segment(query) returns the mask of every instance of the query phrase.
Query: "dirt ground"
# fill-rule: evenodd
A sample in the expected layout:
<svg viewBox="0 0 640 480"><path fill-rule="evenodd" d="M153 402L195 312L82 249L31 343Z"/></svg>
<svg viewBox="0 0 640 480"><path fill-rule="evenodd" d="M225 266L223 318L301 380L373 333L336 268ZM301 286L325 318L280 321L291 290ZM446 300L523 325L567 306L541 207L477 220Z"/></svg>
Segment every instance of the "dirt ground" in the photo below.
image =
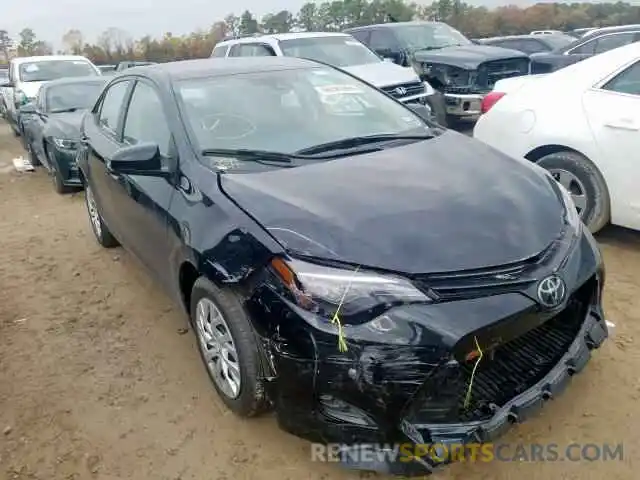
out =
<svg viewBox="0 0 640 480"><path fill-rule="evenodd" d="M0 479L177 479L220 480L353 479L379 476L347 471L333 464L311 462L310 444L281 432L271 416L243 422L225 410L210 387L191 332L185 333L186 319L134 259L120 249L105 251L93 240L81 195L57 196L43 171L19 174L11 169L11 159L23 151L4 124L0 126ZM592 361L564 395L548 404L539 416L513 429L503 441L527 443L624 443L624 461L601 462L505 462L457 464L436 475L433 479L633 479L640 445L640 351L634 340L640 336L640 235L612 227L599 236L607 264L606 313L617 326L616 337L596 353Z"/></svg>

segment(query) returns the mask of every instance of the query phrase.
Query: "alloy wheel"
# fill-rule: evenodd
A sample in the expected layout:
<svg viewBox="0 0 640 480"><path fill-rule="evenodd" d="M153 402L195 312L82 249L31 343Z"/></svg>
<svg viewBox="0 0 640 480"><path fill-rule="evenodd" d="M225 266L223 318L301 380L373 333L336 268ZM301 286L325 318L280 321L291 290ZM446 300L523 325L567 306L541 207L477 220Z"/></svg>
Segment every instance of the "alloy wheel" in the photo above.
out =
<svg viewBox="0 0 640 480"><path fill-rule="evenodd" d="M195 317L196 333L202 354L209 372L218 389L226 396L231 399L237 398L240 394L241 380L239 358L234 341L226 320L218 307L209 298L201 298L197 304Z"/></svg>
<svg viewBox="0 0 640 480"><path fill-rule="evenodd" d="M99 212L91 189L87 184L85 191L85 197L88 211L90 218L91 223L95 233L97 237L100 237L102 233L101 220Z"/></svg>
<svg viewBox="0 0 640 480"><path fill-rule="evenodd" d="M574 174L568 170L560 169L549 169L550 173L556 181L562 185L570 194L580 216L582 216L587 206L587 202L586 189L582 181Z"/></svg>

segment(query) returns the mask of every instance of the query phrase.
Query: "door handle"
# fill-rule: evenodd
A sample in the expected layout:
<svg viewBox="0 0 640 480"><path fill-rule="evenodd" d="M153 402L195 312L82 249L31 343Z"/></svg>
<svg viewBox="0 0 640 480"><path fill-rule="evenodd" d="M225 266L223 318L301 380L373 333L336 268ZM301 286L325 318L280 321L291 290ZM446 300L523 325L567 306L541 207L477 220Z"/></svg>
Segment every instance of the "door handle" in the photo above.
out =
<svg viewBox="0 0 640 480"><path fill-rule="evenodd" d="M622 118L604 122L606 127L614 129L632 131L636 131L640 130L640 126L636 120L628 118Z"/></svg>

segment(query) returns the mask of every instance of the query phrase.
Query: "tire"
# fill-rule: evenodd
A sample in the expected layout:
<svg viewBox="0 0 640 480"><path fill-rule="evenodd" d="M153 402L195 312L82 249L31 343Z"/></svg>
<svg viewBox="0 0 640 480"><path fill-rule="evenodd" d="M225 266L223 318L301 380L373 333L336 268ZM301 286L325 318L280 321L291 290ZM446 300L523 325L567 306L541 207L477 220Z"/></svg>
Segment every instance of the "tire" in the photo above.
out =
<svg viewBox="0 0 640 480"><path fill-rule="evenodd" d="M446 110L446 105L444 95L440 92L435 92L435 94L427 97L426 102L429 106L432 112L433 116L438 124L446 128L448 127L447 115Z"/></svg>
<svg viewBox="0 0 640 480"><path fill-rule="evenodd" d="M85 202L92 230L99 244L105 248L113 248L119 246L119 242L115 238L104 223L95 199L91 188L88 183L85 186Z"/></svg>
<svg viewBox="0 0 640 480"><path fill-rule="evenodd" d="M58 170L56 160L52 156L49 149L45 146L45 151L48 158L48 162L50 167L49 174L51 177L54 188L57 194L64 194L69 193L73 190L71 187L64 185L64 182Z"/></svg>
<svg viewBox="0 0 640 480"><path fill-rule="evenodd" d="M192 325L197 339L199 352L210 379L223 402L232 412L241 417L254 417L267 409L268 403L260 372L260 356L254 332L240 296L229 289L222 290L206 278L200 277L195 283L192 290L190 308ZM222 376L216 377L216 370L220 376L223 354L215 355L219 360L207 360L206 352L213 352L216 348L211 348L213 344L217 344L220 352L227 350L228 366L235 359L238 372L231 374L240 380L235 392L229 390L229 382ZM209 312L204 318L216 318L216 309L221 315L223 323L217 322L217 328L212 328L213 322L208 323L209 329L207 334L206 321L202 320L204 312ZM228 331L230 342L219 339L226 338L216 335L217 341L213 339L214 335L210 332ZM228 372L237 370L227 368Z"/></svg>
<svg viewBox="0 0 640 480"><path fill-rule="evenodd" d="M596 233L610 222L610 199L606 183L600 172L591 161L579 153L570 151L562 151L547 155L538 160L537 164L546 169L559 181L564 184L572 177L571 188L567 188L573 196L581 218L584 223L592 233Z"/></svg>

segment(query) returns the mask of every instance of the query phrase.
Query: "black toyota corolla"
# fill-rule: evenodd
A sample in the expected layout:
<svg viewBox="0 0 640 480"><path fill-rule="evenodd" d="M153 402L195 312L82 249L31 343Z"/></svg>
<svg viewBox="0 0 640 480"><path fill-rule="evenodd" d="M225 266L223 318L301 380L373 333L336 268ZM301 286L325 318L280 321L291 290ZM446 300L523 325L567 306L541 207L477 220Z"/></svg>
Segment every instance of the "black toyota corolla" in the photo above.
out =
<svg viewBox="0 0 640 480"><path fill-rule="evenodd" d="M598 246L581 223L568 193L542 169L523 160L512 159L472 139L429 123L409 108L341 70L302 59L276 57L198 60L134 68L113 78L84 122L79 160L92 229L103 247L122 245L140 259L188 312L211 383L229 408L242 417L273 408L283 429L310 440L345 445L342 460L353 467L403 473L429 472L439 460L431 457L408 462L359 463L348 451L362 443L461 443L491 440L561 391L573 374L581 370L608 333L601 305L604 271Z"/></svg>

